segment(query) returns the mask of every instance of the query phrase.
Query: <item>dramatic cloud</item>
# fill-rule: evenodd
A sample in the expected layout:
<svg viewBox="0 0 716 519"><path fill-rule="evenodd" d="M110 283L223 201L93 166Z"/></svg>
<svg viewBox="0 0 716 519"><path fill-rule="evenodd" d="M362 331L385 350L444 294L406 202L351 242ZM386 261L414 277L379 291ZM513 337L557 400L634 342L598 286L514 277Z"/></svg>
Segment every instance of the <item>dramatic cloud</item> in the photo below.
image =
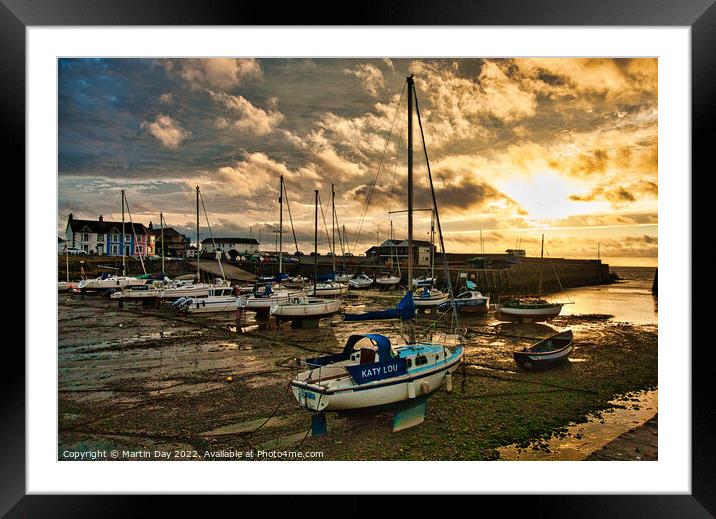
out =
<svg viewBox="0 0 716 519"><path fill-rule="evenodd" d="M177 149L182 142L191 136L191 132L183 129L177 121L166 115L158 115L153 122L146 121L142 123L141 127L158 140L166 147L172 149Z"/></svg>
<svg viewBox="0 0 716 519"><path fill-rule="evenodd" d="M233 127L238 130L253 133L259 136L266 135L274 131L284 118L280 112L276 111L267 111L255 106L242 96L235 96L220 92L214 92L210 90L208 92L213 101L222 105L231 112L237 114L238 118L233 121ZM228 122L226 118L223 117L216 119L222 123L217 122L216 127L219 128L228 126ZM275 105L278 103L274 100L271 104Z"/></svg>
<svg viewBox="0 0 716 519"><path fill-rule="evenodd" d="M263 77L261 67L255 59L207 58L205 59L177 59L165 61L164 66L166 71L178 75L194 88L209 87L225 89L230 89L238 86L248 80L259 80Z"/></svg>
<svg viewBox="0 0 716 519"><path fill-rule="evenodd" d="M344 74L352 75L361 80L364 89L372 96L377 97L380 91L384 86L384 81L382 72L375 66L371 64L360 64L353 69L344 69Z"/></svg>
<svg viewBox="0 0 716 519"><path fill-rule="evenodd" d="M312 249L314 189L319 189L324 210L329 203L331 184L335 188L337 214L358 254L389 234L391 220L397 237L405 236L405 213L387 213L405 209L407 180L406 75L414 74L421 119L448 251L476 252L482 243L493 252L523 244L533 254L545 232L551 255L593 258L599 245L603 257L656 259L657 244L658 148L657 59L404 59L220 59L60 59L59 64L59 233L63 233L68 213L90 218L117 216L120 189L126 190L136 220L156 222L160 209L177 229L192 230L195 185L200 185L215 235L258 233L271 249L277 217L278 178L284 175L299 247ZM417 123L414 129L415 204L422 209L431 206L421 135ZM430 213L415 214L416 234L424 238L430 230Z"/></svg>

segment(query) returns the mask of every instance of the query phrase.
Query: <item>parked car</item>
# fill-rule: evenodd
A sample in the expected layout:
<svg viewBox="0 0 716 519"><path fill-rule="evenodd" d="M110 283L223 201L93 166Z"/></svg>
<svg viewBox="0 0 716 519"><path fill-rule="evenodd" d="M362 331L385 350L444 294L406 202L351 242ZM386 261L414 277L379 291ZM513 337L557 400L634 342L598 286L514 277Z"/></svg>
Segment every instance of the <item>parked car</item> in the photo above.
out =
<svg viewBox="0 0 716 519"><path fill-rule="evenodd" d="M296 256L302 256L306 255L304 253L300 251L297 251L293 254Z"/></svg>
<svg viewBox="0 0 716 519"><path fill-rule="evenodd" d="M312 252L311 251L310 256L318 256L322 255L320 253Z"/></svg>
<svg viewBox="0 0 716 519"><path fill-rule="evenodd" d="M75 247L70 247L66 248L66 253L70 255L87 255L87 252L86 252Z"/></svg>

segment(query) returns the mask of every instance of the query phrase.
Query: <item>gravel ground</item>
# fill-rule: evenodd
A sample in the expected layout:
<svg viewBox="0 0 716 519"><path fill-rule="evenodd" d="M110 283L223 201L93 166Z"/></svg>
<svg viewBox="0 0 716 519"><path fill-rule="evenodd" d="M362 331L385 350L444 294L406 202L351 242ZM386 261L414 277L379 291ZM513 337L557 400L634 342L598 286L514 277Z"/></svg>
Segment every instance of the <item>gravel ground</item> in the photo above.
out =
<svg viewBox="0 0 716 519"><path fill-rule="evenodd" d="M321 352L340 351L349 334L365 330L388 335L395 344L401 334L397 323L344 323L339 316L323 320L318 328L292 329L289 324L260 323L249 317L237 327L233 314L183 317L165 305L159 308L144 308L139 304L125 304L124 309L102 296L59 295L58 403L58 459L69 459L67 452L118 451L117 459L235 459L236 452L255 454L259 451L321 453L322 459L337 460L407 459L412 460L461 460L498 459L498 447L513 444L533 445L536 440L566 433L568 423L584 420L587 414L607 409L615 395L657 387L657 326L615 322L607 315L563 316L546 325L517 326L495 322L491 317L463 318L467 366L454 377L455 392L439 391L430 398L424 424L399 433L392 433L390 412L369 412L328 415L329 434L315 438L307 436L311 415L298 407L287 387L295 372L295 359ZM540 374L518 371L512 358L512 351L559 329L573 329L576 347L569 364ZM346 311L359 312L393 305L401 296L366 291L347 301ZM418 330L435 322L430 314L418 317ZM436 340L444 333L442 320L432 329Z"/></svg>

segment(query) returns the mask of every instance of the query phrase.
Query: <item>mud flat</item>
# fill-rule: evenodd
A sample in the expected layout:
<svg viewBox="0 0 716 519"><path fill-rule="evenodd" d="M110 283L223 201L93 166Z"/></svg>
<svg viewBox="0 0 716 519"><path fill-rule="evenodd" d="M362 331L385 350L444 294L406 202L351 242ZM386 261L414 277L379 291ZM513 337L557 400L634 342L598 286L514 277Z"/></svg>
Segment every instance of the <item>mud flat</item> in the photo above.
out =
<svg viewBox="0 0 716 519"><path fill-rule="evenodd" d="M287 459L255 454L260 451L299 452L329 460L499 460L502 446L520 445L527 449L536 441L567 433L570 424L585 422L592 414L615 408L614 397L657 387L657 325L617 322L608 315L563 315L549 325L517 326L497 323L490 316L463 318L460 325L468 331L465 340L467 366L456 374L452 394L441 390L430 398L424 424L394 435L389 412L328 414L328 435L314 438L309 435L310 415L298 407L287 385L296 372L295 358L340 351L349 334L364 331L386 334L395 343L401 342L398 322L344 323L339 315L322 321L318 329L293 329L286 323L279 328L272 322L256 322L251 316L237 326L233 314L210 316L182 316L167 307L148 308L126 303L123 309L103 296L60 295L59 299L58 400L58 460L71 459L66 453L117 450L117 459ZM574 330L575 350L569 364L540 374L518 371L511 356L513 350L564 327ZM364 291L346 301L345 311L360 312L396 304L401 294ZM428 314L418 316L418 330L424 333L436 316ZM435 339L439 339L450 319L444 319L431 329Z"/></svg>

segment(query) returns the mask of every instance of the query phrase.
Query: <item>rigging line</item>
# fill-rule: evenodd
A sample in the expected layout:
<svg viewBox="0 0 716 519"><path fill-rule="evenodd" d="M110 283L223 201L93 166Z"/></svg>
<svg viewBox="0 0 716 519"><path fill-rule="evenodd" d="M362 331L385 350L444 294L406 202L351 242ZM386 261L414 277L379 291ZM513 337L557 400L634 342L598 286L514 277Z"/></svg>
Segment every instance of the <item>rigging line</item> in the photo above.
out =
<svg viewBox="0 0 716 519"><path fill-rule="evenodd" d="M374 177L370 186L366 201L355 237L352 248L348 250L355 251L360 235L365 217L372 198L373 191L377 181L383 162L390 138L392 134L395 123L399 114L402 103L403 96L406 90L406 85L403 85L400 97L396 106L393 120L388 134L386 137L384 146Z"/></svg>
<svg viewBox="0 0 716 519"><path fill-rule="evenodd" d="M459 318L457 308L454 302L454 294L448 266L446 253L437 204L433 183L431 170L429 160L419 108L417 96L417 92L414 85L413 85L416 113L420 130L420 132L426 163L431 195L432 199L435 218L437 224L439 237L443 259L445 280L448 286L448 290L453 309L453 322L455 326L459 326Z"/></svg>
<svg viewBox="0 0 716 519"><path fill-rule="evenodd" d="M286 186L284 181L283 187L284 195L286 199L286 204L289 216L290 223L294 241L296 252L299 252L295 230L293 223L292 218L289 202Z"/></svg>
<svg viewBox="0 0 716 519"><path fill-rule="evenodd" d="M203 196L200 191L199 194L207 225L215 252L216 252L217 248L213 235L204 203ZM226 278L221 261L221 254L217 255L217 259L220 269L222 277L225 281Z"/></svg>
<svg viewBox="0 0 716 519"><path fill-rule="evenodd" d="M320 194L319 193L318 199L325 231L327 239L329 250L332 254L335 254L335 251L333 251L333 245L331 242L330 235L328 229L324 211L321 200Z"/></svg>
<svg viewBox="0 0 716 519"><path fill-rule="evenodd" d="M402 138L405 121L406 118L402 118L402 110L401 112L401 125L399 133L398 133L396 158L395 162L393 175L391 185L391 190L389 204L388 212L390 213L392 206L393 197L394 193L395 181L402 143Z"/></svg>
<svg viewBox="0 0 716 519"><path fill-rule="evenodd" d="M133 223L130 209L127 200L125 192L124 200L125 198L125 203L130 221L130 223L135 240L135 249L134 251L136 255L136 245L138 241L135 227ZM147 274L141 253L139 256L140 261L144 274ZM143 252L147 252L144 249Z"/></svg>

